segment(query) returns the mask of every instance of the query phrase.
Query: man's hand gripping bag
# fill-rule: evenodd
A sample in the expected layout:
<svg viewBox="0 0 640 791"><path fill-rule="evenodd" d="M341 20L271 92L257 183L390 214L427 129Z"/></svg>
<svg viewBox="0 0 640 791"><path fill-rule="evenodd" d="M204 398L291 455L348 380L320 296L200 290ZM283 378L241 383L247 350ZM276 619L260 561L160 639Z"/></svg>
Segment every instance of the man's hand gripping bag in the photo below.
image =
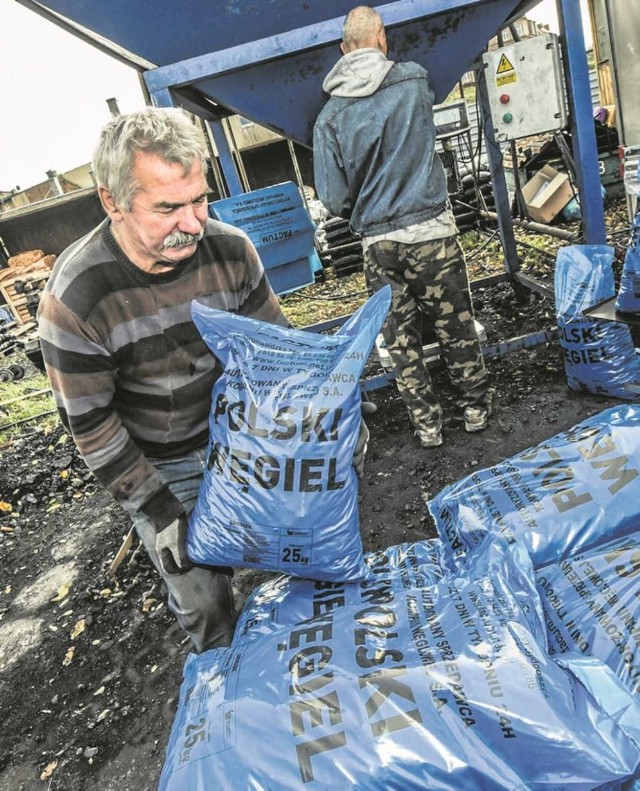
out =
<svg viewBox="0 0 640 791"><path fill-rule="evenodd" d="M211 351L222 363L224 371L213 387L206 469L191 519L186 550L193 561L204 564L258 568L326 581L356 581L365 575L359 526L357 475L351 464L362 418L359 378L390 305L390 289L386 286L371 298L332 336L272 325L192 303L192 318Z"/></svg>

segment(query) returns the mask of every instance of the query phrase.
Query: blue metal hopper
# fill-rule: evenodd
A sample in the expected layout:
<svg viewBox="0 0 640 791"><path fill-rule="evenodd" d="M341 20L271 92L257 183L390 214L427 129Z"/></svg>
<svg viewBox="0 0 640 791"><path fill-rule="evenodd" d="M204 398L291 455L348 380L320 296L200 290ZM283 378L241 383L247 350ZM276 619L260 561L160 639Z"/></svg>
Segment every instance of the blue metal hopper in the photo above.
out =
<svg viewBox="0 0 640 791"><path fill-rule="evenodd" d="M321 91L322 80L341 54L338 48L344 16L356 4L351 0L203 0L111 0L107 3L82 0L42 0L37 4L86 29L88 35L97 34L115 45L160 68L146 75L151 92L188 87L188 96L197 102L203 100L209 110L211 101L225 110L237 113L302 144L310 146L313 123L326 98ZM429 70L438 102L442 101L496 33L536 4L538 0L402 0L376 5L386 24L391 59L417 61ZM32 2L24 3L37 10Z"/></svg>
<svg viewBox="0 0 640 791"><path fill-rule="evenodd" d="M108 0L16 0L144 72L144 79L156 106L180 105L202 116L209 124L231 195L243 192L222 126L222 118L234 112L311 148L313 124L327 97L322 90L323 79L340 56L339 44L344 17L357 2L350 0ZM374 2L386 25L390 59L417 61L429 71L437 103L441 103L460 79L477 61L491 38L536 5L539 0L396 0L382 4ZM570 100L576 177L583 215L584 240L589 243L605 242L605 227L579 0L557 0L563 40L567 90ZM515 285L538 287L520 271L501 153L494 136L490 110L481 78L479 91L500 232L508 278Z"/></svg>
<svg viewBox="0 0 640 791"><path fill-rule="evenodd" d="M355 4L353 0L113 0L98 2L88 0L17 0L22 4L141 69L154 103L160 106L180 105L206 118L210 124L231 194L242 191L220 123L226 115L236 113L311 148L313 124L327 97L322 93L322 80L340 56L339 44L344 16ZM443 101L461 77L477 60L490 38L536 5L539 0L397 0L383 4L374 3L385 22L391 59L419 61L430 73L437 103ZM604 243L605 232L587 67L578 0L557 0L563 36L567 87L571 104L577 186L581 197L585 238L589 243ZM501 235L510 272L519 268L500 156L492 139L493 129L486 129ZM491 114L485 103L483 115Z"/></svg>

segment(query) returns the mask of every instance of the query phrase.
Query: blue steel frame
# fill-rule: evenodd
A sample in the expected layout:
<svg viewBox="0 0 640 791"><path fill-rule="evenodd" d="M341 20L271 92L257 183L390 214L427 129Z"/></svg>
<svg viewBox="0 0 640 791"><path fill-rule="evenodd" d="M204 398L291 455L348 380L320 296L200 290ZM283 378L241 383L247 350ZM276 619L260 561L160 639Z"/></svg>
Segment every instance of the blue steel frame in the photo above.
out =
<svg viewBox="0 0 640 791"><path fill-rule="evenodd" d="M570 118L578 192L580 197L584 241L588 244L604 244L606 240L603 199L601 191L596 137L593 120L585 40L583 33L579 0L556 0L560 25L570 109ZM481 111L485 120L484 129L500 236L505 258L507 277L514 285L518 283L529 289L546 291L525 275L519 272L520 266L513 227L509 197L504 171L502 153L494 135L484 70L479 70L480 77L478 86Z"/></svg>
<svg viewBox="0 0 640 791"><path fill-rule="evenodd" d="M253 41L250 46L244 44L154 69L144 75L151 94L166 88L175 88L196 83L212 75L238 70L245 67L296 54L328 44L336 44L340 41L343 16L278 35ZM412 21L423 16L435 16L475 5L469 0L431 0L421 3L414 0L398 0L377 7L384 17L387 27ZM421 8L429 13L417 13ZM536 5L534 0L528 5Z"/></svg>
<svg viewBox="0 0 640 791"><path fill-rule="evenodd" d="M487 88L485 69L477 69L478 80L477 87L480 109L484 122L484 131L495 205L498 221L498 228L505 257L504 261L508 279L514 282L520 267L511 215L511 211L501 149L495 137Z"/></svg>
<svg viewBox="0 0 640 791"><path fill-rule="evenodd" d="M251 47L244 45L194 58L146 72L144 77L153 102L159 106L173 106L179 104L205 118L209 124L217 147L222 168L233 196L244 191L219 117L203 103L180 95L180 89L194 85L214 75L292 55L318 46L337 42L341 34L341 19L333 19L293 32L254 42ZM587 61L579 0L557 0L566 69L577 185L581 201L584 241L589 244L605 243L604 209L600 185L596 140L592 114ZM480 104L485 120L485 133L500 235L505 257L506 277L515 287L519 285L549 293L545 287L536 288L535 282L521 274L501 153L495 138L485 80L481 75L479 90ZM482 349L486 357L498 356L554 340L558 332L551 330L516 337ZM407 0L384 7L387 25L409 21L415 17L416 9L414 0ZM430 15L437 9L447 11L468 5L468 0L437 0L430 4ZM363 381L362 386L365 391L388 385L395 379L392 372ZM317 325L307 328L314 331L327 330L328 326ZM330 326L338 326L343 322L339 319L332 322Z"/></svg>
<svg viewBox="0 0 640 791"><path fill-rule="evenodd" d="M310 25L304 28L193 58L144 72L144 78L153 102L159 106L173 106L179 104L203 117L209 122L219 155L222 169L232 195L244 192L231 151L214 106L205 97L201 102L181 93L181 89L192 87L212 76L233 72L249 66L264 64L338 42L341 35L342 17ZM605 243L604 213L598 166L597 147L593 122L587 63L579 0L556 0L564 49L577 184L582 211L584 240L588 244ZM493 139L492 124L486 123L487 147L492 173L500 233L505 254L507 277L512 280L516 278L519 267L507 190L498 147ZM413 0L401 0L380 7L388 27L413 21L427 10L429 17L470 7L469 0L432 0L421 4ZM486 90L480 90L481 103L486 119L490 118Z"/></svg>
<svg viewBox="0 0 640 791"><path fill-rule="evenodd" d="M508 340L482 347L482 352L485 359L504 355L511 352L536 346L556 340L558 336L558 330L545 330L515 337ZM395 376L393 372L386 373L370 377L361 381L361 391L367 392L387 386L394 382ZM442 362L438 361L437 363L428 365L430 368Z"/></svg>
<svg viewBox="0 0 640 791"><path fill-rule="evenodd" d="M273 64L290 61L298 83L288 85L298 100L312 93L314 102L320 98L318 74L327 64L328 52L336 56L344 10L352 6L344 0L326 0L322 13L303 0L279 0L278 12L266 18L260 3L243 0L186 0L185 4L169 0L113 0L109 3L89 3L85 0L16 0L88 42L139 69L152 61L163 65L143 72L153 102L160 106L181 105L209 121L231 194L242 192L242 186L219 119L224 115L250 109L232 106L243 90L240 71L259 66L273 79L283 74ZM436 90L436 101L442 101L458 77L480 53L481 44L514 19L536 5L539 0L396 0L376 5L397 45L398 59L426 59ZM582 209L584 238L587 243L605 242L604 218L579 0L556 0L567 72L577 183ZM498 193L499 214L509 276L523 280L509 229L510 211ZM202 52L210 39L215 51L167 64L168 53ZM323 12L341 15L281 32L291 20L319 19ZM207 80L217 76L216 89L222 89L224 98L218 103L207 98ZM256 102L253 120L268 125L265 103ZM282 134L308 146L309 126L304 134ZM274 82L265 79L263 94L275 95ZM150 38L148 24L158 22L157 29ZM425 28L422 20L435 23ZM497 193L503 189L496 181Z"/></svg>
<svg viewBox="0 0 640 791"><path fill-rule="evenodd" d="M157 106L182 106L209 120L216 118L215 105L206 96L221 97L222 113L228 113L227 106L305 145L311 146L312 117L322 107L321 79L338 58L343 15L285 33L226 48L147 71L144 77L151 98ZM462 72L472 66L484 43L483 30L488 39L518 7L520 13L535 4L535 0L396 0L378 7L385 20L390 44L399 59L429 59L429 68L436 91L445 94L435 100L444 99ZM301 120L294 120L288 106L264 107L255 95L270 92L272 88L269 78L282 81L291 99L302 103ZM224 135L220 134L216 144L221 146L221 166L233 193L233 184L242 191ZM424 21L433 21L434 38L430 39ZM254 90L254 84L264 86L264 92ZM288 114L288 120L282 120L283 108Z"/></svg>
<svg viewBox="0 0 640 791"><path fill-rule="evenodd" d="M581 20L580 0L557 0L561 37L564 43L564 56L567 73L567 84L571 113L571 126L577 182L580 199L583 230L585 242L589 244L604 244L606 240L603 202L598 164L597 144L593 119L585 42Z"/></svg>

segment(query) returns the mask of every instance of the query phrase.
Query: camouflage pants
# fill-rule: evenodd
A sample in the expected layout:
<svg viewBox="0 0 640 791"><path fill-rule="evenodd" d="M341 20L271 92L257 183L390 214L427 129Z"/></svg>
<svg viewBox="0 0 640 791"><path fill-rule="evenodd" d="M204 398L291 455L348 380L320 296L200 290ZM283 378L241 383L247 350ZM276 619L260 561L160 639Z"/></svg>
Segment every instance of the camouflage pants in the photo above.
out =
<svg viewBox="0 0 640 791"><path fill-rule="evenodd" d="M488 407L487 375L475 326L469 284L464 255L456 236L443 239L412 244L383 241L370 245L364 256L364 271L368 286L375 291L388 284L392 290L392 305L382 331L395 373L398 390L407 407L411 421L416 429L440 426L442 422L442 408L434 391L423 353L423 321L434 331L450 379L459 394L458 404L462 408L469 406Z"/></svg>

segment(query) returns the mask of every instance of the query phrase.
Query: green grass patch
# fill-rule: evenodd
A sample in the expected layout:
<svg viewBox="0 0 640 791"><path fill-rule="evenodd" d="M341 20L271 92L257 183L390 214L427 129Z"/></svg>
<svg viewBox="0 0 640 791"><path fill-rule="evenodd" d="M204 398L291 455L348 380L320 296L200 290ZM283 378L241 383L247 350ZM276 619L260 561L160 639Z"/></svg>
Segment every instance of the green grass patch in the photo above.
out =
<svg viewBox="0 0 640 791"><path fill-rule="evenodd" d="M0 382L0 445L10 441L31 428L37 426L45 430L54 428L59 422L53 398L46 375L38 372L32 374L28 373L23 379L10 382Z"/></svg>

